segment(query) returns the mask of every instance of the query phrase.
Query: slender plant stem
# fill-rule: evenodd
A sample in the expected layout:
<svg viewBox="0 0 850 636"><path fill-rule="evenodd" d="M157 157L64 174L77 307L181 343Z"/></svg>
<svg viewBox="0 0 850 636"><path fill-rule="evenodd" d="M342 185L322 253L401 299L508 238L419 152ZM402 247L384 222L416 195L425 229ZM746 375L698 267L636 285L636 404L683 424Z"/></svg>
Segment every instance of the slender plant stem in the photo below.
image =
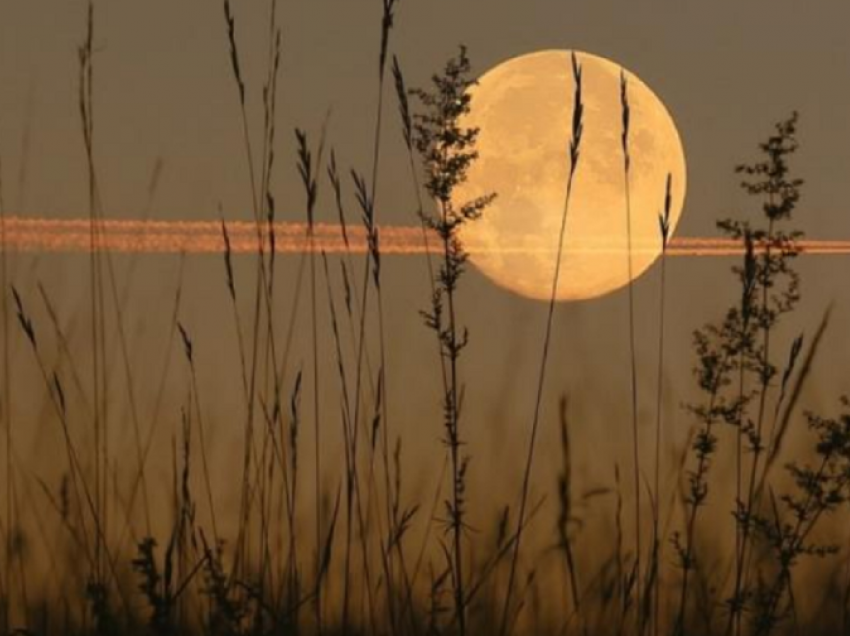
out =
<svg viewBox="0 0 850 636"><path fill-rule="evenodd" d="M666 251L666 238L662 250L660 269L659 330L658 369L656 391L655 471L654 476L654 488L656 503L654 526L654 540L656 544L654 557L656 573L654 582L653 605L653 620L655 636L660 633L660 602L661 580L663 557L663 543L660 539L660 519L662 514L661 503L662 499L661 494L660 476L661 472L661 453L663 433L663 398L665 329L666 273L667 266Z"/></svg>
<svg viewBox="0 0 850 636"><path fill-rule="evenodd" d="M635 344L635 321L633 271L631 182L631 160L629 148L630 120L630 109L628 98L626 74L621 70L621 93L624 123L622 134L622 141L624 157L624 181L627 239L628 308L629 332L631 411L633 442L633 474L635 501L635 533L636 549L635 553L636 593L636 617L638 634L642 633L642 618L641 603L642 581L641 562L642 556L641 499L641 483L640 454L638 428L638 393Z"/></svg>
<svg viewBox="0 0 850 636"><path fill-rule="evenodd" d="M653 538L652 567L654 588L652 592L652 622L655 636L659 636L661 615L660 611L662 579L664 573L663 562L663 545L661 523L663 512L660 476L661 472L661 455L663 432L663 398L666 304L667 251L671 230L670 212L671 214L673 180L672 173L668 173L663 208L658 218L661 242L661 268L659 302L659 320L658 353L656 387L656 423L654 493L655 501L653 516ZM666 526L663 533L666 537ZM670 507L672 515L672 502Z"/></svg>
<svg viewBox="0 0 850 636"><path fill-rule="evenodd" d="M575 86L575 103L573 111L573 134L571 144L571 156L558 241L552 286L548 306L544 339L536 391L536 395L529 444L523 476L516 536L510 567L506 593L501 622L500 632L501 636L507 636L510 620L512 594L514 588L526 512L528 502L534 455L538 433L541 409L552 333L554 312L560 278L563 251L574 180L578 163L582 127L581 74L575 55L572 56Z"/></svg>
<svg viewBox="0 0 850 636"><path fill-rule="evenodd" d="M680 591L679 603L674 634L680 636L684 634L687 605L687 599L690 577L690 572L693 567L695 531L699 511L702 505L701 501L694 500L689 502L690 506L687 516L685 534L685 549L682 557L683 567L683 576ZM705 433L706 437L710 436L716 422L713 414L721 386L722 376L718 374L711 388L706 417L709 418L705 424ZM709 467L708 456L700 455L695 473L703 479ZM727 350L720 363L719 368L724 368L729 360L729 354Z"/></svg>
<svg viewBox="0 0 850 636"><path fill-rule="evenodd" d="M758 469L763 447L763 428L766 410L766 402L770 379L767 370L770 364L771 327L768 323L762 327L763 347L761 358L761 382L759 388L759 402L755 435L755 443L747 488L747 499L745 505L741 498L742 492L738 492L738 505L743 506L741 513L745 518L749 518L757 504L757 495ZM742 612L741 597L748 583L748 560L747 547L751 536L750 523L744 523L739 532L740 537L737 541L735 586L733 599L734 605L727 624L727 634L731 632L734 623L735 636L740 636ZM774 229L774 222L772 218L769 222L764 257L765 278L769 275ZM762 284L761 315L765 316L768 310L770 288L763 280ZM739 472L741 469L741 457L742 451L739 447ZM739 425L739 446L741 443L741 434ZM738 478L739 489L741 485L741 474ZM773 205L772 194L768 204Z"/></svg>

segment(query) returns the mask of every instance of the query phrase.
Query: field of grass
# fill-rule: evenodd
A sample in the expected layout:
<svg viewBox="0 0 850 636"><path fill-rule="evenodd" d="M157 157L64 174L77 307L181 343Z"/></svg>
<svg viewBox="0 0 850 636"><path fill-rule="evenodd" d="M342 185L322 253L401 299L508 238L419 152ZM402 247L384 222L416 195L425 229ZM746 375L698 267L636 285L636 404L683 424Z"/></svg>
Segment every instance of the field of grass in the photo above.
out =
<svg viewBox="0 0 850 636"><path fill-rule="evenodd" d="M829 413L804 412L798 404L831 317L827 310L814 332L788 339L783 329L792 313L807 311L795 263L800 237L793 220L804 184L794 176L798 116L794 114L771 129L753 161L735 169L752 206L745 219L718 220L718 231L741 244L743 255L717 284L731 290L732 305L695 330L690 352L693 370L687 402L665 394L666 332L676 317L668 303L665 254L661 255L654 364L638 364L635 291L628 289L628 376L631 400L617 426L630 448L628 464L576 445L569 399L547 383L555 363L560 265L556 265L550 302L541 304L532 377L508 379L534 384L535 401L519 423L509 468L483 458L465 408L466 388L480 381L466 365L476 333L465 326L476 304L464 292L468 257L458 232L487 212L498 193L462 202L453 194L475 160L476 131L464 128L474 70L463 46L422 88L409 88L392 47L398 0L383 0L375 69L376 104L371 162L361 170L344 168L325 128L314 134L295 127L297 157L280 157L281 136L294 134L278 122L282 37L274 0L270 1L263 86L246 84L237 23L230 0L223 0L222 45L228 47L244 153L250 197L245 203L256 229L256 254L237 260L223 220L219 287L229 312L209 324L228 333L200 339L185 319L183 278L167 286L172 303L148 308L158 321L164 362L138 364L128 331L127 272L111 253L92 249L78 286L88 306L84 317L67 317L42 284L22 286L10 273L16 253L2 250L2 509L0 513L0 634L234 634L539 635L850 634L850 568L846 527L850 518L850 402L837 396ZM440 388L424 398L401 381L392 364L410 353L388 337L388 269L397 265L381 252L383 141L400 134L407 152L411 197L427 248L428 294L420 298L422 331L432 342L430 355L417 362ZM94 8L92 3L79 51L79 115L85 152L92 246L100 242L104 215L96 154ZM570 166L558 246L563 246L574 178L581 176L584 122L581 61L574 56L571 135L562 160ZM302 216L285 216L277 205L271 176L295 163L301 183ZM442 450L422 458L408 421L422 399L433 399L437 413L429 431ZM318 208L333 208L346 243L344 254L326 254L314 244ZM284 262L276 250L276 222L305 221L307 251ZM236 347L226 355L227 396L205 384L204 352L232 341ZM624 188L630 193L630 88L623 77L620 93ZM675 182L658 194L659 233L666 248L670 237L670 194ZM17 438L36 429L43 456L33 463L18 452ZM610 477L602 484L582 480L575 467L579 456ZM560 444L541 459L541 428L556 430ZM7 245L2 176L9 167L0 163L0 245ZM559 456L556 480L543 481L540 463ZM489 485L504 472L519 475L505 492ZM178 408L168 413L164 395L173 388L184 396ZM653 386L651 413L639 407L638 392ZM246 103L262 97L259 128Z"/></svg>

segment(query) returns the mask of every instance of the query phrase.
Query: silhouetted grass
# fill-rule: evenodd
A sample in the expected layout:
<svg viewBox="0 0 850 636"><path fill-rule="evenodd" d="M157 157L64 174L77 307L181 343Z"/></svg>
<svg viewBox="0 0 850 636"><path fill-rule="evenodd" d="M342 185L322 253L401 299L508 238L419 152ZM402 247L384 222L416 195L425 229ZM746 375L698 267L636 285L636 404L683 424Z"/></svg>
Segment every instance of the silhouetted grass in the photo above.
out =
<svg viewBox="0 0 850 636"><path fill-rule="evenodd" d="M466 181L468 169L478 157L475 147L479 129L464 127L462 117L470 112L471 98L469 90L476 82L469 78L471 67L465 48L461 47L459 54L447 62L442 74L433 76L431 90L417 89L412 93L420 102L422 109L413 119L414 141L425 169L425 188L438 208L436 214L424 213L423 220L438 236L442 244L441 265L436 277L430 309L422 312L426 325L436 336L447 365L447 387L443 399L445 436L443 442L449 451L451 475L451 498L446 501L444 524L451 535L452 549L446 550L446 560L451 566L454 601L454 621L461 636L467 634L465 564L463 555L464 536L467 531L467 474L470 458L463 450L465 443L461 435L461 382L458 362L469 341L468 331L460 326L456 306L456 295L468 256L459 237L460 227L476 220L493 200L495 194L484 195L472 200L457 202L455 195L456 188Z"/></svg>
<svg viewBox="0 0 850 636"><path fill-rule="evenodd" d="M564 205L556 253L552 287L549 302L533 416L531 424L529 445L523 478L517 526L517 536L510 567L500 631L501 636L508 634L510 619L512 596L520 550L524 522L534 461L534 455L540 420L540 414L550 349L554 313L560 279L562 257L573 184L578 169L584 125L584 105L582 93L582 70L575 53L572 53L572 65L574 88L571 135L569 146L569 168L565 191Z"/></svg>
<svg viewBox="0 0 850 636"><path fill-rule="evenodd" d="M732 270L738 295L732 307L694 334L695 372L700 398L670 421L662 416L665 356L666 250L670 233L671 180L660 193L662 247L654 461L648 509L642 504L637 389L642 370L637 363L633 290L629 289L632 471L592 449L607 483L583 487L576 460L587 454L572 434L584 424L560 402L560 467L554 488L532 498L544 404L555 401L545 391L571 191L579 166L584 125L580 58L571 58L575 87L564 206L527 448L508 454L522 469L517 511L510 491L487 510L470 484L470 463L461 360L468 339L458 310L467 255L457 230L485 213L494 195L458 202L455 190L476 160L477 131L463 125L472 101L471 63L463 47L412 100L396 56L392 70L417 212L423 229L431 294L424 320L436 337L440 365L417 360L440 376L444 452L430 460L434 491L418 492L430 480L414 475L406 460L408 414L398 407L415 387L400 387L385 323L385 275L391 264L382 255L378 214L385 81L398 2L381 0L377 95L370 179L351 169L353 189L346 191L334 150L324 165L327 124L315 149L307 133L296 128L297 162L305 203L309 252L298 261L287 320L274 313L279 295L274 175L282 34L276 1L270 0L261 143L249 136L252 88L244 79L233 6L224 0L225 32L245 149L258 257L246 288L233 255L227 222L222 219L224 287L233 314L237 352L221 371L244 399L242 445L226 479L238 494L230 509L218 483L209 416L217 401L202 381L212 343L186 323L181 260L161 363L148 372L129 355L126 324L126 291L109 255L93 252L88 265L90 320L83 336L68 328L44 284L31 291L12 278L7 251L2 256L4 482L3 554L0 634L311 635L464 636L474 634L701 634L838 633L848 625L850 593L843 548L825 532L846 520L850 488L850 406L844 399L836 416L796 412L829 321L828 311L811 338L796 337L783 352L776 325L800 303L799 280L793 266L798 234L782 227L798 203L800 186L786 162L797 148L795 117L781 123L761 148L763 159L743 169L747 191L759 200L762 223L727 220L720 228L744 247L743 261ZM61 453L53 461L62 473L58 485L19 456L14 434L30 422L12 420L19 397L18 365L34 368ZM92 222L103 217L94 158L94 9L88 4L86 32L80 52L79 100ZM318 251L313 230L320 214L318 177L327 172L346 250L340 260ZM721 457L735 461L733 519L712 527L704 508L730 485L712 465ZM815 611L804 608L797 573L805 558L819 558L823 601ZM151 476L154 433L172 419L170 475ZM620 96L626 187L629 192L631 108L624 76ZM696 430L669 469L661 456L662 444L677 441L669 431L694 425ZM135 386L145 374L158 375L148 428ZM296 330L302 281L309 263L310 334ZM185 385L181 414L162 413L167 385ZM662 479L684 477L680 508L665 500ZM610 532L593 537L583 530L592 515L603 515ZM365 237L368 249L360 264L348 241L355 230ZM116 425L133 427L129 451L114 444ZM640 535L641 520L651 513L653 535L648 548ZM802 422L803 446L789 447L789 431ZM363 227L349 228L345 210L355 204ZM325 356L335 364L335 381L319 376ZM292 355L294 339L304 340L308 364ZM170 373L174 348L185 361L184 374ZM7 233L0 171L0 243ZM732 537L735 548L705 540L708 534ZM25 359L12 360L11 342L25 344ZM673 561L663 546L673 527ZM485 477L505 468L479 463ZM624 517L633 497L635 528ZM127 399L125 413L116 408L116 396ZM92 355L77 356L77 339ZM328 454L341 439L341 458ZM100 240L93 222L91 244ZM548 511L554 524L538 521ZM426 207L422 187L435 205Z"/></svg>

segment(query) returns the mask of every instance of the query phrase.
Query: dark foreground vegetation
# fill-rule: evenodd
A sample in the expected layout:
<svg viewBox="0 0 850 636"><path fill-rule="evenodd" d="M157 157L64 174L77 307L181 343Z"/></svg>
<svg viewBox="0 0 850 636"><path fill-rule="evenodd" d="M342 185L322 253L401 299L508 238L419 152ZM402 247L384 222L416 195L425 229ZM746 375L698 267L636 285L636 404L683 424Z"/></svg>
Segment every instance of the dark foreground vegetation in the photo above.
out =
<svg viewBox="0 0 850 636"><path fill-rule="evenodd" d="M638 413L631 409L635 464L620 471L607 499L576 491L566 401L561 402L562 468L547 500L532 497L541 403L558 398L545 392L559 265L543 327L536 403L517 457L524 478L506 498L491 529L471 527L468 476L475 449L465 436L463 357L469 336L458 306L467 256L458 231L482 215L498 193L463 202L453 195L475 160L476 131L462 125L470 106L471 65L463 47L425 87L410 91L391 45L397 0L382 0L373 161L365 172L340 170L330 140L295 130L310 245L320 193L335 206L346 236L349 210L356 205L368 247L363 257L352 250L338 259L311 248L301 261L304 284L290 303L310 313L312 330L294 335L309 342L313 359L290 360L293 317L276 312L275 198L269 182L276 162L276 115L281 45L274 0L270 4L268 70L261 92L244 82L234 13L226 0L222 32L229 49L250 177L257 242L253 286L237 284L226 223L223 288L229 296L239 344L233 387L244 396L244 443L228 470L239 487L234 519L224 519L213 483L192 332L174 316L170 336L183 353L189 390L173 449L170 489L161 493L148 468L151 427L132 398L135 369L127 351L124 318L110 254L92 252L90 263L91 337L91 378L60 371L43 339L65 336L44 289L47 320L36 320L37 290L17 288L8 276L9 252L2 253L4 485L0 634L156 634L496 635L523 634L850 634L850 574L845 527L850 513L850 402L836 398L834 413L800 413L797 404L830 317L825 314L818 330L787 342L777 336L778 325L801 306L800 280L794 268L800 234L790 229L803 187L789 164L797 147L797 115L779 123L761 147L757 160L736 169L755 207L744 218L719 221L719 231L741 243L742 257L731 272L737 302L694 333L694 376L699 398L679 412L678 428L692 431L673 466L660 453L673 423L663 421L659 389L652 456L638 451ZM385 349L384 276L378 217L381 135L400 130L409 155L410 175L431 277L431 297L423 299L423 325L435 337L433 371L441 385L443 456L433 457L433 471L442 475L440 489L425 498L410 497L400 413L389 414L387 396L395 388ZM15 452L12 407L11 379L21 363L38 366L65 469L58 489L26 469ZM91 220L100 218L92 97L94 9L90 7L87 32L80 47L79 106L88 165ZM570 165L559 247L563 243L573 178L581 173L583 118L581 61L573 57L573 120L563 159ZM116 458L109 447L109 386L125 385L134 444L134 453ZM579 505L612 506L611 541L579 536ZM713 470L719 454L732 458L734 495L717 519L705 509L722 477ZM263 98L263 138L250 138L246 100L258 93ZM39 518L35 533L20 522L31 496L48 501L50 517ZM623 169L629 187L629 86L622 79ZM670 231L670 194L675 182L659 193L659 233L666 249ZM664 372L665 256L661 258L658 377ZM556 522L543 545L527 536L548 505ZM319 355L332 355L337 373L334 390L319 387ZM721 526L735 529L732 547L705 540ZM11 339L28 342L29 361L9 360ZM807 428L807 445L788 450L790 428ZM343 456L329 459L323 446L339 438ZM318 314L330 316L330 333L320 333ZM806 562L818 562L801 583L797 573ZM167 510L167 525L152 520L157 509ZM117 466L132 477L117 484ZM631 349L633 386L638 372Z"/></svg>

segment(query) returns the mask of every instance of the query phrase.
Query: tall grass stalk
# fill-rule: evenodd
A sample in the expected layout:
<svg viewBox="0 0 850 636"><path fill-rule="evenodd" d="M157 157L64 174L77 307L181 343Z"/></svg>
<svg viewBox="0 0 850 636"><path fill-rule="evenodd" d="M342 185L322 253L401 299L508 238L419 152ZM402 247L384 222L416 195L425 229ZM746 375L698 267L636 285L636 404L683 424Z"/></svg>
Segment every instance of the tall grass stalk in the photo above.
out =
<svg viewBox="0 0 850 636"><path fill-rule="evenodd" d="M299 468L298 459L298 445L300 422L300 406L302 375L300 370L296 376L290 399L290 424L288 432L289 464L290 481L287 496L287 511L290 529L288 547L288 603L294 614L293 620L296 633L299 627L300 579L297 557L297 527L296 522Z"/></svg>
<svg viewBox="0 0 850 636"><path fill-rule="evenodd" d="M364 498L359 469L359 444L361 436L369 449L369 472L366 485L367 493L371 493L374 486L374 433L362 426L361 415L361 401L363 381L363 360L369 357L365 354L366 344L365 316L368 306L367 301L370 284L370 276L380 264L373 262L377 251L377 228L375 220L375 211L367 183L363 176L352 170L351 174L355 189L355 195L362 213L362 220L367 237L368 247L366 254L364 276L362 281L363 297L361 306L360 325L357 351L356 384L354 403L354 424L350 435L353 470L352 478L353 482L362 562L366 583L365 594L368 606L370 624L373 630L377 629L377 620L374 593L372 587L371 562L368 533L373 501L369 494ZM375 405L372 431L380 423L380 402Z"/></svg>
<svg viewBox="0 0 850 636"><path fill-rule="evenodd" d="M354 470L356 470L356 458L352 458L352 449L357 447L352 444L353 424L352 408L335 310L333 308L329 273L325 272L337 353L338 373L343 393L342 418L345 470L346 515L342 591L341 630L343 635L347 635L349 627L351 570L352 560L352 541L354 498ZM328 169L328 177L334 192L339 222L345 247L345 260L341 260L342 274L345 286L345 302L351 339L355 357L358 345L354 329L353 307L359 306L359 295L357 281L349 281L353 267L341 183L335 153L332 149Z"/></svg>
<svg viewBox="0 0 850 636"><path fill-rule="evenodd" d="M269 0L267 77L263 89L264 129L262 155L263 167L260 186L263 210L267 226L269 257L265 294L267 311L266 338L267 345L264 366L265 386L269 384L269 368L272 374L271 396L265 402L271 401L272 416L269 418L264 407L264 415L268 421L263 437L262 457L267 457L269 445L275 446L274 438L276 425L275 416L281 417L281 380L277 365L274 308L276 260L276 238L275 234L276 208L271 186L271 177L275 160L276 125L278 86L278 79L280 70L282 34L277 22L277 0ZM270 522L274 485L275 454L273 449L269 456L269 470L264 470L265 460L261 463L261 521L259 531L259 542L261 546L261 572L258 596L265 599L267 586L272 586L272 559L270 551ZM281 461L281 471L285 470L285 466ZM282 454L277 453L278 460Z"/></svg>
<svg viewBox="0 0 850 636"><path fill-rule="evenodd" d="M582 69L575 53L572 53L572 68L574 87L571 135L569 146L569 164L563 210L557 248L552 287L549 301L540 367L538 377L534 409L530 432L530 438L523 476L515 543L511 561L500 628L500 635L505 636L508 632L512 607L512 598L520 552L522 535L528 499L545 382L550 346L554 313L560 278L562 256L574 180L579 162L584 123L584 107L582 91Z"/></svg>
<svg viewBox="0 0 850 636"><path fill-rule="evenodd" d="M651 569L654 573L652 594L653 600L653 615L654 635L658 636L661 630L660 621L660 595L663 570L663 541L661 537L660 519L663 514L661 487L661 452L663 440L663 393L665 340L667 253L671 229L670 218L672 195L672 175L668 174L663 210L659 215L659 230L662 248L660 270L659 313L658 351L656 389L655 455L654 486L655 510L653 517L653 547Z"/></svg>
<svg viewBox="0 0 850 636"><path fill-rule="evenodd" d="M384 490L386 514L386 545L390 547L397 532L397 517L393 513L394 502L399 493L394 493L390 464L390 421L388 405L388 375L385 329L385 318L383 292L381 273L381 257L378 231L376 227L371 234L370 245L373 252L373 275L378 304L380 365L378 384L378 393L379 403L375 406L383 414L380 419L381 433L381 445L383 462ZM394 561L394 551L390 549L382 549L386 582L388 606L391 634L395 634L398 629L397 618ZM380 514L378 520L380 526ZM376 426L378 420L376 415Z"/></svg>
<svg viewBox="0 0 850 636"><path fill-rule="evenodd" d="M618 602L617 631L618 636L622 636L628 612L631 589L631 576L627 576L626 571L627 557L624 547L624 541L625 535L623 517L624 505L620 465L615 461L614 468L614 479L616 496L615 503L615 533L614 560L616 580L614 586L614 590Z"/></svg>
<svg viewBox="0 0 850 636"><path fill-rule="evenodd" d="M250 369L248 387L246 422L245 426L240 509L240 524L239 533L236 543L236 554L233 572L234 576L238 574L244 554L247 528L245 520L250 518L251 486L250 476L254 438L254 415L262 304L266 282L266 272L262 231L262 223L257 190L252 143L249 131L246 107L246 88L242 75L238 44L236 38L236 27L235 20L229 0L224 0L223 4L232 72L238 96L244 145L248 170L253 218L256 230L258 255L253 308L253 323L251 343Z"/></svg>
<svg viewBox="0 0 850 636"><path fill-rule="evenodd" d="M586 628L581 611L581 595L572 539L570 535L570 527L574 520L572 506L573 497L572 492L573 483L572 464L572 449L570 438L566 396L562 396L559 405L561 431L562 473L558 476L559 515L557 526L559 541L559 546L564 555L568 577L573 613L577 616L583 632L586 633Z"/></svg>
<svg viewBox="0 0 850 636"><path fill-rule="evenodd" d="M343 588L342 631L346 634L348 629L351 567L351 536L354 487L353 462L351 454L352 446L350 442L352 428L351 403L349 396L348 384L336 311L331 290L331 282L326 253L322 253L331 322L336 350L337 369L342 393L341 416L343 434L345 469L346 508L347 512L346 535L346 544L343 567ZM335 168L335 162L332 158L332 164Z"/></svg>
<svg viewBox="0 0 850 636"><path fill-rule="evenodd" d="M362 295L360 306L353 413L354 422L351 433L352 457L354 471L353 478L355 485L359 484L357 473L358 456L357 451L357 442L361 429L361 396L363 384L363 367L366 354L366 325L369 296L369 275L372 270L379 302L380 357L382 365L381 376L385 376L386 353L383 333L384 325L382 292L380 284L380 270L377 228L375 214L380 171L381 145L383 125L385 70L396 7L398 0L381 0L382 7L378 64L377 104L376 108L370 185L367 190L364 182L352 172L363 212L369 244L364 264L361 289ZM391 612L390 620L391 630L395 630L395 618L393 614L392 581L388 578L386 582L389 607ZM379 406L382 412L385 430L387 425L387 412L386 391ZM362 543L364 564L369 561L364 537ZM360 495L357 494L358 517L362 516ZM386 486L389 485L388 462L385 461ZM367 516L371 508L371 496L367 502ZM370 477L368 488L371 493L372 481ZM390 500L391 495L387 490L386 497ZM387 457L386 447L383 457ZM355 486L355 491L359 491L359 486ZM371 599L371 589L368 593Z"/></svg>
<svg viewBox="0 0 850 636"><path fill-rule="evenodd" d="M367 188L364 180L352 170L352 175L357 191L369 245L364 263L361 288L363 292L360 310L360 321L357 348L355 402L354 415L355 421L353 442L360 432L360 417L361 391L363 383L363 362L367 355L366 338L366 324L370 273L372 273L376 288L376 293L380 293L379 277L380 265L374 262L375 256L380 254L377 248L377 226L376 211L380 166L383 124L386 66L392 29L394 24L396 7L398 0L381 0L382 11L378 65L377 101L373 139L371 174L371 182ZM381 352L382 360L385 356L382 346ZM383 318L379 314L379 320L382 324Z"/></svg>
<svg viewBox="0 0 850 636"><path fill-rule="evenodd" d="M100 460L95 462L96 478L102 471L102 480L96 479L97 502L104 543L109 535L110 518L108 504L109 474L109 429L108 424L109 380L106 341L106 305L104 288L107 284L115 316L116 329L120 347L119 353L127 394L133 434L135 456L141 489L146 535L151 536L151 515L143 455L141 429L122 306L114 265L110 254L100 257L94 248L91 263L92 281L92 333L100 336L93 340L94 352L93 370L95 395L94 403L95 437L102 436L102 444L95 444L96 449L102 445L102 469ZM90 218L92 225L90 239L93 249L104 231L95 227L96 221L103 218L103 205L95 167L94 146L94 81L93 68L94 4L89 1L86 39L79 50L80 68L79 101L88 175ZM131 523L137 491L134 487L129 500L123 533ZM97 574L94 583L95 588L104 586L104 573L99 567L99 557L96 561ZM102 397L102 406L97 398L98 392ZM104 281L104 260L107 280ZM104 551L108 558L108 551L104 544Z"/></svg>
<svg viewBox="0 0 850 636"><path fill-rule="evenodd" d="M87 3L87 29L85 38L78 50L79 58L79 104L87 168L90 233L89 281L91 342L92 348L92 381L94 412L93 424L95 452L94 473L94 501L98 523L106 524L106 499L108 467L106 424L107 415L106 406L108 401L105 362L105 349L102 265L97 247L100 241L94 150L94 116L93 107L94 67L93 63L94 11L93 0ZM92 585L95 590L101 589L103 581L102 547L99 535L95 542L94 570L92 574Z"/></svg>
<svg viewBox="0 0 850 636"><path fill-rule="evenodd" d="M631 110L628 95L628 83L625 73L621 68L620 79L620 87L622 123L621 140L623 154L627 249L628 303L631 409L633 444L633 468L635 519L635 540L636 610L637 632L642 634L642 606L641 602L642 580L641 559L642 553L641 502L641 485L640 452L638 432L638 400L637 367L635 344L635 320L632 241L631 163L630 138Z"/></svg>
<svg viewBox="0 0 850 636"><path fill-rule="evenodd" d="M87 7L86 34L83 43L78 49L79 65L78 102L82 128L88 181L90 269L90 294L92 350L92 373L94 416L93 420L95 456L94 467L94 479L93 524L95 528L93 565L86 588L86 594L94 620L99 629L106 629L114 623L110 602L110 590L107 579L111 575L120 600L127 607L127 601L116 572L116 561L107 544L111 519L109 491L110 484L109 429L110 378L108 373L107 322L103 258L98 247L104 238L100 224L103 206L98 185L95 157L94 136L94 2L89 0ZM119 319L118 331L123 343L124 370L129 392L132 396L132 382L128 354L121 321L121 311L115 308ZM118 290L110 260L106 258L110 277L110 288L114 303L118 304ZM137 461L141 458L139 427L137 416L134 420ZM58 376L54 372L53 383L63 402L64 396ZM85 477L81 473L81 479L85 485Z"/></svg>
<svg viewBox="0 0 850 636"><path fill-rule="evenodd" d="M388 377L387 356L385 336L385 318L383 294L380 244L376 215L383 126L386 74L387 61L390 49L390 40L395 21L395 14L399 0L382 0L381 39L378 64L378 101L375 126L370 203L373 214L365 219L367 223L367 236L371 255L373 278L377 299L380 367L379 380L379 407L381 412L382 436L382 447L385 505L388 537L394 532L391 510L393 497L389 462L390 424L388 405ZM396 633L395 582L393 576L393 554L391 550L386 556L387 565L385 573L386 577L387 595L391 635Z"/></svg>
<svg viewBox="0 0 850 636"><path fill-rule="evenodd" d="M356 196L362 212L362 219L366 235L371 268L371 281L375 288L378 303L379 325L379 342L381 354L381 365L378 372L377 384L371 429L363 431L369 450L365 528L370 529L373 512L377 507L375 503L377 487L375 476L375 456L380 432L384 467L388 537L392 532L392 498L387 447L388 439L385 418L386 411L385 362L382 307L381 268L382 263L379 241L379 232L375 220L375 209L364 180L354 173ZM382 541L379 550L386 588L389 628L394 632L396 628L394 582L392 575L391 555L386 554ZM378 508L375 518L379 529L378 536L383 538L381 512ZM366 279L364 285L370 284Z"/></svg>
<svg viewBox="0 0 850 636"><path fill-rule="evenodd" d="M394 21L394 13L397 0L383 0L382 34L379 61L379 99L376 123L371 194L368 208L363 211L372 266L372 277L377 299L380 371L378 377L378 400L373 428L381 424L381 453L383 460L384 490L387 546L396 532L392 510L394 496L391 478L389 457L390 433L390 419L388 405L388 373L385 331L385 318L379 233L376 223L375 206L377 197L382 127L385 77L390 34ZM395 552L380 548L384 570L390 635L395 634L398 628L393 560ZM375 439L374 433L371 449L369 488L373 490L373 463ZM377 517L380 526L380 512Z"/></svg>
<svg viewBox="0 0 850 636"><path fill-rule="evenodd" d="M187 330L182 324L178 322L178 328L182 341L184 353L189 369L192 396L198 422L198 428L204 483L215 547L219 548L221 539L214 502L211 478L211 473L208 460L208 448L199 392L193 342Z"/></svg>
<svg viewBox="0 0 850 636"><path fill-rule="evenodd" d="M318 581L319 567L319 556L321 552L321 539L322 517L320 489L321 479L321 431L319 369L318 326L316 263L316 248L314 226L314 217L318 191L316 172L313 165L313 156L308 146L306 133L296 128L296 135L298 146L298 167L306 198L306 208L308 241L310 249L310 287L312 324L311 328L313 384L313 408L315 432L314 450L316 499L315 503L316 543L316 575ZM321 632L321 590L317 588L315 602L317 624Z"/></svg>

